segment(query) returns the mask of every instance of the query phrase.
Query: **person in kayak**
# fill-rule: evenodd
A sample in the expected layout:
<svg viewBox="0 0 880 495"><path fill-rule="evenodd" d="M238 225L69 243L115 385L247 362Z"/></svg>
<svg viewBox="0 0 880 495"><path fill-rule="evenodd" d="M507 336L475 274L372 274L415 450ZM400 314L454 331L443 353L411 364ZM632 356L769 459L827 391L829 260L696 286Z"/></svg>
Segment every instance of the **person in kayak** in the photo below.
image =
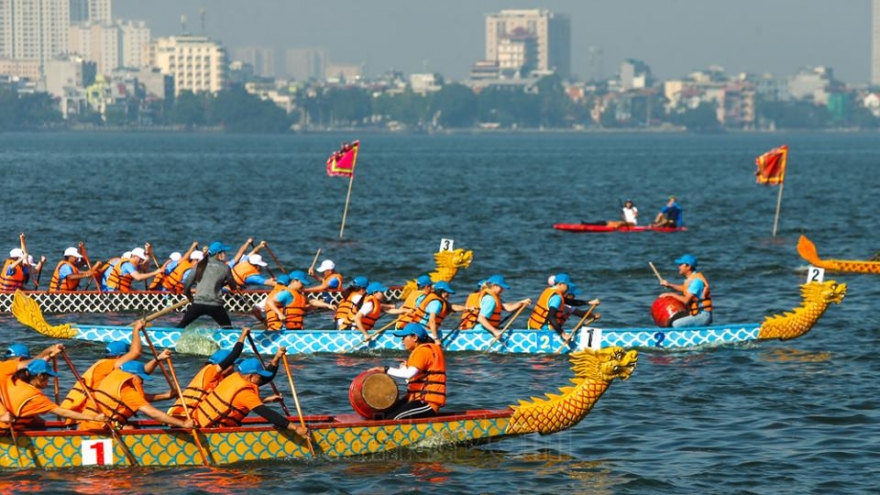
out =
<svg viewBox="0 0 880 495"><path fill-rule="evenodd" d="M652 226L657 227L663 227L678 228L683 227L683 215L682 209L676 201L676 196L670 196L666 204L656 216Z"/></svg>

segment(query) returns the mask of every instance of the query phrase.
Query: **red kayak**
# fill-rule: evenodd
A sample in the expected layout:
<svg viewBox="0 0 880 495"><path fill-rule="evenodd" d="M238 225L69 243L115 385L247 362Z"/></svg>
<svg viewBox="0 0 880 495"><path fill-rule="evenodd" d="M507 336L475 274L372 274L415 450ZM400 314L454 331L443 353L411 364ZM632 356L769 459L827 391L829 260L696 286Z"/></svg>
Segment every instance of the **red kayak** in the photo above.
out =
<svg viewBox="0 0 880 495"><path fill-rule="evenodd" d="M687 231L687 227L661 227L645 226L623 227L618 228L605 225L580 223L575 224L560 223L552 225L554 229L572 232L644 232L648 231L663 232L672 232Z"/></svg>

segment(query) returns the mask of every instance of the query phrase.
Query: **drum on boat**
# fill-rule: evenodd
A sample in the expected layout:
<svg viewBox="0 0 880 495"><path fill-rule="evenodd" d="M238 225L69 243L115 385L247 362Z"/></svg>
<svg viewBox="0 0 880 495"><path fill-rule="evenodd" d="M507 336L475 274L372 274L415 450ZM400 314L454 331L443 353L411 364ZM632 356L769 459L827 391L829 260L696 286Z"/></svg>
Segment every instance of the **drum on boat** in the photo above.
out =
<svg viewBox="0 0 880 495"><path fill-rule="evenodd" d="M375 419L381 417L382 413L390 409L397 402L399 393L397 384L393 378L380 371L372 371L368 370L360 374L353 380L349 390L349 400L355 412L367 419Z"/></svg>
<svg viewBox="0 0 880 495"><path fill-rule="evenodd" d="M660 294L651 306L651 312L654 322L660 327L671 327L673 322L678 319L687 315L688 313L684 304L677 299L667 294Z"/></svg>

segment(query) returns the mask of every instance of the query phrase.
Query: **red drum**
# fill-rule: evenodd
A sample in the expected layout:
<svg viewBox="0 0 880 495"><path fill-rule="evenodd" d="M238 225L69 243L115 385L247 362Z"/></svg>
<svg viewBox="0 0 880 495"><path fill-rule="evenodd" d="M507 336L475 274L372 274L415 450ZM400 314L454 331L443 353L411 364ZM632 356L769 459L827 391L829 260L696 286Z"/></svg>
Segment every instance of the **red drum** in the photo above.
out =
<svg viewBox="0 0 880 495"><path fill-rule="evenodd" d="M671 327L673 322L679 318L686 316L688 313L684 304L677 299L666 294L661 294L653 303L651 309L651 313L655 323L660 327Z"/></svg>
<svg viewBox="0 0 880 495"><path fill-rule="evenodd" d="M365 371L354 379L349 390L349 400L355 412L367 419L375 419L381 417L383 413L391 408L397 402L399 393L397 384L393 378L380 371Z"/></svg>

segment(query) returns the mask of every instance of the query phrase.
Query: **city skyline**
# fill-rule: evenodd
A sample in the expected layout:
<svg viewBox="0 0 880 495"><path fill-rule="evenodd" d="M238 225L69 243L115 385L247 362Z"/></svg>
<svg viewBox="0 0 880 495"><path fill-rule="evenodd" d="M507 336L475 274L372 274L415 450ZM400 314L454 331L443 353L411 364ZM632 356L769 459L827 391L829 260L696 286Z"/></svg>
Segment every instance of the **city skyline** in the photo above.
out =
<svg viewBox="0 0 880 495"><path fill-rule="evenodd" d="M872 34L871 0L854 0L843 3L830 0L741 0L734 9L722 4L690 0L667 2L636 0L620 3L562 1L486 0L478 3L458 2L427 4L388 0L379 7L350 0L338 0L332 4L275 0L261 0L257 5L237 0L155 0L148 3L131 0L115 0L113 17L147 20L156 37L181 33L181 15L187 16L187 31L201 35L201 9L205 7L205 33L231 49L250 46L268 46L281 53L290 48L317 47L326 50L329 61L365 65L368 77L394 69L406 72L439 72L452 79L465 79L473 63L484 57L486 14L506 9L548 9L571 17L572 73L581 79L614 75L622 61L629 58L644 60L658 78L674 78L718 64L730 72L790 74L805 66L831 66L839 79L857 84L871 80Z"/></svg>

